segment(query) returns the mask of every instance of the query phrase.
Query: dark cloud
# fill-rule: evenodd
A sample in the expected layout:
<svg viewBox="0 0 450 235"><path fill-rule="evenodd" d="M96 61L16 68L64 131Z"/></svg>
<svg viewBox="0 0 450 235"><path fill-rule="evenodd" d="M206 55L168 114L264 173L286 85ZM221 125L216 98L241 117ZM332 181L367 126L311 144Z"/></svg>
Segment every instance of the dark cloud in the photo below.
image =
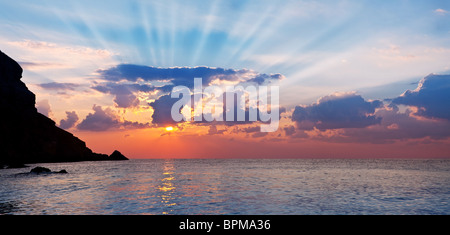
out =
<svg viewBox="0 0 450 235"><path fill-rule="evenodd" d="M321 130L326 129L355 128L362 128L381 123L381 118L374 115L376 108L381 107L382 102L377 100L373 101L366 101L359 95L351 93L340 95L336 94L324 97L319 100L318 103L305 107L297 106L294 111L292 117L292 121L296 122L299 129L309 129L316 128Z"/></svg>
<svg viewBox="0 0 450 235"><path fill-rule="evenodd" d="M94 113L89 113L86 117L81 123L76 126L80 130L101 131L105 131L112 128L116 128L120 126L120 123L119 118L110 108L106 108L105 110L100 106L94 105L92 109L94 110Z"/></svg>
<svg viewBox="0 0 450 235"><path fill-rule="evenodd" d="M209 135L214 135L218 134L219 135L224 133L225 131L226 133L226 129L220 130L217 129L216 125L212 125L209 127L208 134Z"/></svg>
<svg viewBox="0 0 450 235"><path fill-rule="evenodd" d="M297 107L293 113L292 120L297 122L298 127L308 132L308 138L318 139L323 141L336 142L368 143L381 144L391 143L402 141L416 140L421 142L447 140L450 136L450 110L447 106L450 102L450 75L432 75L422 78L416 90L407 90L403 95L391 100L391 103L384 106L378 101L367 102L357 95L344 96L340 98L331 96L325 99L321 99L318 103L307 107ZM287 137L291 129L285 129ZM397 105L407 105L401 109ZM329 130L337 127L341 128L338 130ZM351 128L353 127L368 127L366 128Z"/></svg>
<svg viewBox="0 0 450 235"><path fill-rule="evenodd" d="M191 89L194 87L194 78L202 78L202 82L204 86L210 85L212 81L218 80L225 81L233 81L245 83L267 84L273 81L284 79L284 76L280 74L261 74L245 69L237 70L231 69L204 67L184 67L162 68L129 64L121 64L105 70L98 70L102 79L109 81L102 84L95 85L92 89L105 93L111 94L115 96L114 100L118 106L124 108L133 107L137 102L135 92L153 92L158 91L164 94L169 93L174 86L185 86ZM152 84L152 85L138 83L143 80Z"/></svg>
<svg viewBox="0 0 450 235"><path fill-rule="evenodd" d="M139 101L137 97L131 93L126 93L122 94L117 94L114 100L118 107L123 108L135 107L139 105Z"/></svg>
<svg viewBox="0 0 450 235"><path fill-rule="evenodd" d="M379 134L372 137L378 136L380 139L395 140L416 139L428 137L432 139L444 139L450 136L450 122L443 120L437 121L428 119L418 118L413 115L413 111L407 109L405 112L400 112L398 108L391 106L391 109L380 109L376 115L383 117L380 129L378 130Z"/></svg>
<svg viewBox="0 0 450 235"><path fill-rule="evenodd" d="M115 95L114 102L116 103L117 107L124 108L135 107L139 105L139 101L138 99L133 93L134 90L130 86L126 85L121 85L113 84L108 87L109 86L95 86L94 89L104 93L107 93Z"/></svg>
<svg viewBox="0 0 450 235"><path fill-rule="evenodd" d="M75 111L70 112L66 111L66 115L67 115L66 119L64 119L60 120L60 124L59 127L63 129L69 129L73 127L79 119L79 118Z"/></svg>
<svg viewBox="0 0 450 235"><path fill-rule="evenodd" d="M142 84L126 84L128 83L123 84L112 82L107 82L105 83L99 84L92 87L92 89L96 90L103 93L108 94L114 95L114 101L117 107L124 108L129 108L138 106L140 102L139 101L135 93L142 92L156 92L158 91L162 93L167 93L171 91L174 85L154 86Z"/></svg>
<svg viewBox="0 0 450 235"><path fill-rule="evenodd" d="M176 98L173 98L172 99L170 95L165 95L163 96L151 103L148 104L153 108L154 112L152 116L152 123L162 125L170 124L174 124L178 123L176 122L172 119L171 113L172 105L180 99Z"/></svg>
<svg viewBox="0 0 450 235"><path fill-rule="evenodd" d="M287 126L289 127L284 127L283 129L285 132L286 136L291 136L296 133L295 127L293 126Z"/></svg>
<svg viewBox="0 0 450 235"><path fill-rule="evenodd" d="M245 69L238 70L230 69L206 67L184 67L162 68L129 64L121 64L106 70L98 70L104 80L117 82L123 80L134 82L136 82L140 79L147 81L155 81L170 80L174 86L181 85L192 88L194 84L194 78L203 78L203 85L209 85L214 80L240 81L244 80L248 82L254 82L261 84L268 80L280 80L284 78L281 74L261 74Z"/></svg>
<svg viewBox="0 0 450 235"><path fill-rule="evenodd" d="M75 90L75 89L80 86L78 84L70 83L64 83L53 82L49 83L45 83L39 84L37 85L40 86L42 88L50 90Z"/></svg>
<svg viewBox="0 0 450 235"><path fill-rule="evenodd" d="M450 136L450 122L446 117L447 111L444 106L448 101L443 103L448 97L448 76L437 76L433 75L424 78L417 89L413 91L408 90L401 96L392 100L392 103L381 106L376 102L367 102L357 95L345 96L340 98L330 97L321 100L316 104L305 107L297 107L294 112L292 118L301 130L292 130L292 128L285 128L286 136L293 138L298 135L298 131L307 130L307 138L330 142L345 143L361 143L384 144L414 140L424 143L431 141L448 140ZM343 104L349 105L349 109L340 110L335 107L343 107ZM408 105L405 109L400 109L396 104ZM327 115L329 118L321 118ZM345 114L349 117L344 119ZM350 120L355 121L352 125ZM414 106L419 108L407 107Z"/></svg>
<svg viewBox="0 0 450 235"><path fill-rule="evenodd" d="M134 122L126 120L124 120L121 124L121 126L127 128L142 129L151 127L151 124L147 122L147 123Z"/></svg>
<svg viewBox="0 0 450 235"><path fill-rule="evenodd" d="M112 109L108 108L104 109L100 106L94 105L93 107L94 113L89 113L83 121L77 125L78 130L101 131L106 131L110 129L125 127L128 128L145 128L150 127L150 123L143 123L127 121L128 120L121 121L120 118Z"/></svg>
<svg viewBox="0 0 450 235"><path fill-rule="evenodd" d="M247 135L252 137L253 138L258 138L263 137L268 135L268 132L263 132L259 131L261 130L260 126L249 126L247 127L241 128L237 128L235 129L235 133L240 133L238 132L244 133Z"/></svg>
<svg viewBox="0 0 450 235"><path fill-rule="evenodd" d="M265 83L269 83L273 80L281 80L284 78L283 75L279 74L258 74L258 75L248 80L247 82L253 82L259 85L263 85Z"/></svg>
<svg viewBox="0 0 450 235"><path fill-rule="evenodd" d="M449 106L450 102L450 75L437 75L431 74L421 80L417 89L413 91L409 90L399 97L392 100L392 103L397 104L401 104L405 105L414 106L418 108L417 115L429 118L438 118L443 119L450 120L450 110Z"/></svg>
<svg viewBox="0 0 450 235"><path fill-rule="evenodd" d="M103 79L110 81L119 81L124 80L133 82L137 82L138 79L142 79L146 81L155 81L170 80L175 86L180 85L186 86L192 88L194 84L194 78L199 77L203 78L203 84L207 85L214 79L235 80L239 79L238 75L247 72L247 70L238 70L218 68L200 67L192 67L194 68L186 67L162 68L129 64L121 64L117 66L106 70L99 70L100 73Z"/></svg>
<svg viewBox="0 0 450 235"><path fill-rule="evenodd" d="M135 93L139 91L147 92L156 90L156 88L151 86L146 85L134 84L124 84L108 83L104 83L106 84L96 85L92 87L93 89L106 94L110 94L114 95L114 101L117 107L124 108L129 108L138 106L140 102Z"/></svg>
<svg viewBox="0 0 450 235"><path fill-rule="evenodd" d="M436 121L431 119L419 119L413 116L413 112L410 110L406 110L406 112L400 112L396 107L390 108L385 108L377 110L376 115L383 118L380 124L369 128L358 128L344 129L343 132L338 135L332 137L321 138L334 142L370 143L379 144L393 143L397 141L403 141L415 139L422 139L443 140L450 137L450 122L443 120Z"/></svg>
<svg viewBox="0 0 450 235"><path fill-rule="evenodd" d="M251 133L260 132L260 127L258 126L250 126L252 127L241 128L241 132L242 131L246 133Z"/></svg>

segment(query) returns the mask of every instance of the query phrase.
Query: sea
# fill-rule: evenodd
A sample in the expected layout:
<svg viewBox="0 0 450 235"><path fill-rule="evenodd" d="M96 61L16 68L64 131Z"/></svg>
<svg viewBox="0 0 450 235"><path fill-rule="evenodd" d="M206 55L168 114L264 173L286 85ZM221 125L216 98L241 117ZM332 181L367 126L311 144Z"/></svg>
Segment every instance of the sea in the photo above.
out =
<svg viewBox="0 0 450 235"><path fill-rule="evenodd" d="M29 168L4 169L0 170L0 214L27 215L367 215L450 215L450 160L436 159L431 160L409 159L144 159L133 159L128 161L118 161L29 164ZM46 167L54 171L66 170L68 174L48 173L34 174L29 171L36 166Z"/></svg>

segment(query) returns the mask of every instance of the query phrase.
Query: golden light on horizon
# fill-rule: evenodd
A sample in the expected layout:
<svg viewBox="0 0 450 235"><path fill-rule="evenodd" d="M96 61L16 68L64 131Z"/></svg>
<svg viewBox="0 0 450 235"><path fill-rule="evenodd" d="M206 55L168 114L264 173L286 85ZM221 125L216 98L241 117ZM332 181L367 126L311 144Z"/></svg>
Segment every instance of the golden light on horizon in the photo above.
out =
<svg viewBox="0 0 450 235"><path fill-rule="evenodd" d="M175 129L171 126L167 127L166 126L165 130L171 132L169 131L173 131Z"/></svg>

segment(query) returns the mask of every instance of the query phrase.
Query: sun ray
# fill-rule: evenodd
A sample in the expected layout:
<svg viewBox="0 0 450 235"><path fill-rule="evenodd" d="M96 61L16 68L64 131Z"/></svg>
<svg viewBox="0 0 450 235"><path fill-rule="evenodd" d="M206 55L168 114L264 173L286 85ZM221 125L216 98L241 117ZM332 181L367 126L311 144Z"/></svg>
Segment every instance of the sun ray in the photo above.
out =
<svg viewBox="0 0 450 235"><path fill-rule="evenodd" d="M176 53L175 55L176 41L177 19L178 14L180 13L178 9L178 4L172 4L170 14L171 23L170 26L170 65L168 66L175 66L175 59Z"/></svg>
<svg viewBox="0 0 450 235"><path fill-rule="evenodd" d="M73 10L79 17L79 18L83 24L85 26L88 33L92 34L93 37L91 41L96 42L100 45L102 49L110 49L109 43L107 41L99 31L97 27L96 26L95 22L90 22L90 21L86 16L85 11L84 13L83 8L78 1L70 1L73 5Z"/></svg>
<svg viewBox="0 0 450 235"><path fill-rule="evenodd" d="M198 64L199 57L203 54L205 48L204 48L208 37L210 34L212 30L212 28L216 20L217 12L219 8L219 0L215 0L211 2L209 13L203 17L206 17L206 21L201 31L201 36L199 41L197 45L191 60L191 66L197 66Z"/></svg>
<svg viewBox="0 0 450 235"><path fill-rule="evenodd" d="M157 63L155 52L155 43L153 39L152 33L152 28L151 21L148 17L147 11L143 9L145 9L145 7L142 7L142 21L146 34L147 38L149 41L149 45L148 49L147 49L150 54L152 64L154 67Z"/></svg>
<svg viewBox="0 0 450 235"><path fill-rule="evenodd" d="M248 16L242 17L240 21L236 21L234 28L230 31L232 32L237 30L240 31L238 28L242 27L242 22L255 22L252 27L245 30L247 33L240 40L239 44L235 46L235 48L230 54L229 58L225 59L226 63L231 65L238 61L240 55L247 51L250 46L257 40L265 40L262 38L258 39L255 35L260 33L261 30L266 27L267 22L268 23L269 18L273 11L273 5L272 7L268 7L264 13L262 13L256 21L248 19Z"/></svg>

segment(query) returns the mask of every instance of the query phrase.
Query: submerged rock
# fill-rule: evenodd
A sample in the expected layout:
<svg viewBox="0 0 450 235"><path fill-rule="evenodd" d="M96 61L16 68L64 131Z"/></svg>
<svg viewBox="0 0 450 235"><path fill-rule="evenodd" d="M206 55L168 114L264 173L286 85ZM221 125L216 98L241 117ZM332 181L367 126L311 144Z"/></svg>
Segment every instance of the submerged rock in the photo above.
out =
<svg viewBox="0 0 450 235"><path fill-rule="evenodd" d="M105 160L124 160L121 154L116 154L112 157L105 154L98 154L89 149L83 141L74 136L70 133L56 126L54 121L39 113L35 107L35 96L26 86L21 80L23 70L19 64L4 53L0 51L0 108L2 111L0 115L0 142L2 146L0 149L0 166L5 166L13 164L52 162L98 161Z"/></svg>
<svg viewBox="0 0 450 235"><path fill-rule="evenodd" d="M31 169L30 173L47 173L51 172L51 170L47 168L38 166L39 167L36 167L32 169Z"/></svg>
<svg viewBox="0 0 450 235"><path fill-rule="evenodd" d="M31 173L38 173L36 174L43 173L68 173L65 169L55 172L52 171L48 168L38 166L38 167L33 168L30 172Z"/></svg>

